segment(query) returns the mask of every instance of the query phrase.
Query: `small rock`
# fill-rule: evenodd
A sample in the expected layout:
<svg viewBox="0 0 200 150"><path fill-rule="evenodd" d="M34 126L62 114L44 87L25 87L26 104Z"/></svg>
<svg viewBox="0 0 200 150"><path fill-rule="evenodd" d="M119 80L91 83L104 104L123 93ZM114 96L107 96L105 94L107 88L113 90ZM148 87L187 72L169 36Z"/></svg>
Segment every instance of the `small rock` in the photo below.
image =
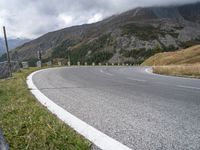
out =
<svg viewBox="0 0 200 150"><path fill-rule="evenodd" d="M9 147L5 140L1 131L0 129L0 150L9 150Z"/></svg>

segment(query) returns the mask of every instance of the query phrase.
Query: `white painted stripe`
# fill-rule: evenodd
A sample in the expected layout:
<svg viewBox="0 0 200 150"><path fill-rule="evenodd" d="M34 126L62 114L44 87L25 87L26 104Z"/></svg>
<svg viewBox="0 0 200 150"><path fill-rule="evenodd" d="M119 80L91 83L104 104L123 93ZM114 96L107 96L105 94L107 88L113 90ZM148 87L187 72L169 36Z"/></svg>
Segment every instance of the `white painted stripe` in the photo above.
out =
<svg viewBox="0 0 200 150"><path fill-rule="evenodd" d="M152 68L146 68L145 71L146 73L151 74L157 76L169 78L176 79L174 78L178 78L186 80L199 81L200 79L191 78L187 77L175 76L171 75L167 75L161 74L153 73Z"/></svg>
<svg viewBox="0 0 200 150"><path fill-rule="evenodd" d="M97 146L103 150L131 150L130 148L126 146L112 138L98 130L84 122L78 118L74 116L65 110L61 107L56 104L42 93L34 84L32 79L35 74L45 70L40 70L42 71L37 71L31 74L27 77L27 83L29 88L32 93L37 99L39 102L45 106L54 114L60 119L70 126L79 133L92 142Z"/></svg>
<svg viewBox="0 0 200 150"><path fill-rule="evenodd" d="M150 74L154 74L153 73L152 69L148 68L146 68L145 71L146 72Z"/></svg>
<svg viewBox="0 0 200 150"><path fill-rule="evenodd" d="M105 72L105 74L110 75L108 76L113 76L113 74Z"/></svg>
<svg viewBox="0 0 200 150"><path fill-rule="evenodd" d="M144 82L146 82L146 80L144 80L133 78L126 78L133 81Z"/></svg>
<svg viewBox="0 0 200 150"><path fill-rule="evenodd" d="M196 87L187 86L181 85L177 85L177 87L185 88L190 89L200 90L200 88Z"/></svg>
<svg viewBox="0 0 200 150"><path fill-rule="evenodd" d="M102 69L100 69L100 73L101 72L107 75L112 76L113 76L113 74L106 72Z"/></svg>

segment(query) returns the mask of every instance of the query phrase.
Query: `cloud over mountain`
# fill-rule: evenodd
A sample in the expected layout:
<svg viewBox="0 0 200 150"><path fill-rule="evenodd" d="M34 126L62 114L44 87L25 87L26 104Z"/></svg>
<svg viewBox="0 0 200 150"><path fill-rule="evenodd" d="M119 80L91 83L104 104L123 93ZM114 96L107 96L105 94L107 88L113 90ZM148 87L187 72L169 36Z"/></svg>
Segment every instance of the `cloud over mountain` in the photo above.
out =
<svg viewBox="0 0 200 150"><path fill-rule="evenodd" d="M0 0L0 28L4 25L7 27L8 36L12 37L29 38L35 38L45 33L62 28L87 23L91 23L99 21L113 14L119 13L139 6L143 7L144 6L166 5L183 4L187 3L196 2L200 0L170 0L166 1L160 0L102 0L56 0L15 0L17 1L9 0ZM0 29L0 37L4 36Z"/></svg>

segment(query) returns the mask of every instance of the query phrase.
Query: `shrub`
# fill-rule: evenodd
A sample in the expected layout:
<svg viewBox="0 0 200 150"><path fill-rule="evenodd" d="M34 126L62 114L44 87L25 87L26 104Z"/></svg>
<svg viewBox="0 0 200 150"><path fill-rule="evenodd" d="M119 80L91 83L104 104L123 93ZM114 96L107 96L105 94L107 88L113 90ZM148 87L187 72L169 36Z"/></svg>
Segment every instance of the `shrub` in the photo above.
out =
<svg viewBox="0 0 200 150"><path fill-rule="evenodd" d="M3 62L7 60L7 54L5 52L0 58L0 62Z"/></svg>
<svg viewBox="0 0 200 150"><path fill-rule="evenodd" d="M52 58L62 58L66 57L66 53L69 47L74 45L77 43L75 41L71 40L65 40L67 41L63 41L62 44L61 44L55 48L53 50L52 54Z"/></svg>
<svg viewBox="0 0 200 150"><path fill-rule="evenodd" d="M108 61L111 57L112 59L113 53L104 51L102 52L98 52L94 53L91 57L87 59L87 62L90 64L93 62L97 63L95 64L102 62L102 63Z"/></svg>
<svg viewBox="0 0 200 150"><path fill-rule="evenodd" d="M179 34L180 33L176 33L173 31L165 31L160 29L159 27L157 28L151 25L146 25L132 24L129 24L125 25L121 27L122 31L122 35L134 35L140 39L143 40L147 41L154 40L159 38L159 36L165 36L167 34L171 35L172 37L177 38Z"/></svg>

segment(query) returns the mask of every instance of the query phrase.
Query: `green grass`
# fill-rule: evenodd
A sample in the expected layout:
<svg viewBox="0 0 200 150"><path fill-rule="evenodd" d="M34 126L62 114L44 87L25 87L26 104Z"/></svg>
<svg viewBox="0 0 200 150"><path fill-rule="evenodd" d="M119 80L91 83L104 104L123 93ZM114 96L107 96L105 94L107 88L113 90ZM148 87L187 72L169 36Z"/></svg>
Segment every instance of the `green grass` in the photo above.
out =
<svg viewBox="0 0 200 150"><path fill-rule="evenodd" d="M52 114L35 99L27 88L26 81L26 76L37 69L31 68L18 73L15 73L13 78L9 79L0 80L0 127L3 131L5 137L11 149L21 149L50 150L57 150L55 149L64 150L87 150L91 148L91 143L78 134L72 129L64 123L58 119Z"/></svg>

